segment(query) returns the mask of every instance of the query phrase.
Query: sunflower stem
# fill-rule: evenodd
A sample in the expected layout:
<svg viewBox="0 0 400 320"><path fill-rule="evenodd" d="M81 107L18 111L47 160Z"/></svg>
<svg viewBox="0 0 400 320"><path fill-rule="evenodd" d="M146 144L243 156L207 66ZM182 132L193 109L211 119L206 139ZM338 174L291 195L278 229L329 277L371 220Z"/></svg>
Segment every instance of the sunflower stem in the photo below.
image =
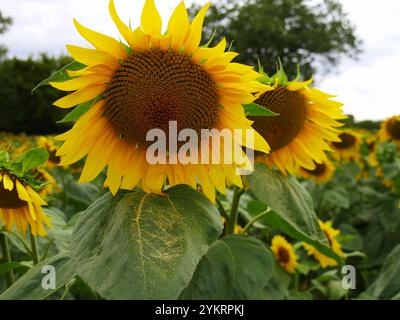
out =
<svg viewBox="0 0 400 320"><path fill-rule="evenodd" d="M237 223L238 217L238 208L240 200L241 195L244 193L244 190L238 187L235 187L234 192L233 198L230 215L229 218L227 225L226 231L226 235L234 234L234 230Z"/></svg>
<svg viewBox="0 0 400 320"><path fill-rule="evenodd" d="M12 262L10 249L8 243L8 241L6 237L3 233L0 232L0 244L2 252L2 255L5 263L8 263ZM10 270L5 273L6 277L7 288L8 287L9 287L13 284L15 280L13 270Z"/></svg>
<svg viewBox="0 0 400 320"><path fill-rule="evenodd" d="M30 238L31 248L33 264L35 265L39 263L39 258L37 244L36 237L30 232L29 231Z"/></svg>
<svg viewBox="0 0 400 320"><path fill-rule="evenodd" d="M269 209L265 210L257 215L247 223L243 229L242 233L244 234L254 223L269 213Z"/></svg>

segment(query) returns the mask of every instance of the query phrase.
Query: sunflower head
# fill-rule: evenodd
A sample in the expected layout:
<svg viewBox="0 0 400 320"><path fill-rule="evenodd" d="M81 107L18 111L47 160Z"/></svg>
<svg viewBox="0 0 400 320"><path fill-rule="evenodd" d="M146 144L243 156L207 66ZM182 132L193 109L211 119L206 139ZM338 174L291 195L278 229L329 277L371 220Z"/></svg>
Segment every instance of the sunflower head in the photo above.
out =
<svg viewBox="0 0 400 320"><path fill-rule="evenodd" d="M120 188L129 190L139 185L147 192L161 193L164 187L179 184L198 185L212 201L215 197L215 188L224 194L226 181L241 186L241 180L234 169L248 167L248 162L225 164L222 158L219 163L206 164L198 162L207 153L220 156L223 146L196 153L189 149L184 153L190 156L190 161L184 163L174 159L174 153L169 144L167 149L158 153L158 157L165 159L165 163L150 163L146 157L151 145L146 135L154 129L161 129L166 135L166 142L176 138L169 130L171 121L176 123L178 134L184 129L191 129L195 136L194 142L202 146L208 142L200 136L203 130L249 130L254 133L254 149L263 152L269 152L269 147L265 140L255 132L245 114L243 104L252 103L255 98L254 94L269 87L256 81L261 75L251 67L232 62L238 53L226 51L226 40L222 39L215 47L201 46L202 26L209 4L205 5L190 23L184 1L178 5L170 18L166 32L162 33L162 22L153 0L146 0L142 13L140 26L132 29L119 18L112 0L109 6L110 14L125 43L91 30L74 21L78 32L93 45L92 50L70 45L66 47L73 57L82 67L77 70L69 70L69 81L50 83L57 89L73 92L53 103L60 108L70 108L84 103L91 109L81 116L70 131L57 137L65 142L56 155L61 157L61 165L69 165L87 156L80 180L86 182L93 180L104 168L108 166L106 184L114 195ZM243 137L231 142L240 149L248 143ZM182 146L188 138L179 136L178 148Z"/></svg>
<svg viewBox="0 0 400 320"><path fill-rule="evenodd" d="M254 122L253 127L270 143L271 151L270 155L258 157L270 166L275 166L283 173L293 173L298 166L311 170L316 169L316 163L320 163L326 158L325 151L329 150L328 141L339 141L337 128L343 125L337 120L346 118L341 109L342 104L331 99L333 96L310 87L314 79L300 82L300 71L294 80L290 81L279 62L277 72L271 78L261 69L262 76L259 81L272 87L272 90L265 90L259 94L255 102L278 114L274 117L250 117Z"/></svg>
<svg viewBox="0 0 400 320"><path fill-rule="evenodd" d="M42 210L42 206L47 204L39 194L41 186L39 182L35 180L32 174L33 167L47 160L47 152L43 150L43 152L37 149L26 153L13 160L10 157L6 152L0 152L0 219L6 228L11 231L14 227L25 236L29 226L29 232L35 236L47 236L45 225L51 227L50 220Z"/></svg>
<svg viewBox="0 0 400 320"><path fill-rule="evenodd" d="M301 167L299 167L297 171L298 175L306 179L310 179L318 183L325 183L331 180L334 174L336 169L334 165L329 159L326 159L320 163L316 163L315 168L316 169L311 170Z"/></svg>
<svg viewBox="0 0 400 320"><path fill-rule="evenodd" d="M340 132L338 136L339 136L340 141L331 142L331 146L333 150L333 157L338 160L347 161L359 161L361 157L360 147L362 140L360 135L357 131L350 129L345 129Z"/></svg>
<svg viewBox="0 0 400 320"><path fill-rule="evenodd" d="M325 222L319 221L319 224L326 237L333 252L342 257L345 257L340 244L337 239L338 235L340 234L340 230L332 228L332 222L330 221ZM333 259L328 257L320 252L315 248L309 244L303 243L303 246L306 250L308 254L313 256L320 264L322 268L337 266L337 262Z"/></svg>
<svg viewBox="0 0 400 320"><path fill-rule="evenodd" d="M296 268L298 263L298 258L293 247L283 236L277 235L273 237L271 244L271 249L275 255L276 259L283 269L289 273L295 273Z"/></svg>
<svg viewBox="0 0 400 320"><path fill-rule="evenodd" d="M390 141L396 143L399 148L400 148L400 115L396 115L387 119L381 124L381 128L378 135L381 141Z"/></svg>

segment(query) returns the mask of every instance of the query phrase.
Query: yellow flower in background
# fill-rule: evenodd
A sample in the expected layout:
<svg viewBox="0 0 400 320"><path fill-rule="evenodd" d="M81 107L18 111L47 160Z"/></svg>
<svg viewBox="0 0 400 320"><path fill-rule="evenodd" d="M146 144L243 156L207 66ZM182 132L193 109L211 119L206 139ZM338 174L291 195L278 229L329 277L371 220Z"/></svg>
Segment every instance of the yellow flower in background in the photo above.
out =
<svg viewBox="0 0 400 320"><path fill-rule="evenodd" d="M306 179L310 179L318 183L323 183L327 182L331 180L334 174L336 169L334 165L329 159L324 159L320 164L316 163L316 165L315 169L311 170L301 167L298 168L297 173L300 176Z"/></svg>
<svg viewBox="0 0 400 320"><path fill-rule="evenodd" d="M333 251L339 256L344 257L344 253L343 252L340 244L337 239L338 235L340 234L340 230L332 228L332 222L330 221L325 222L319 221L319 224L322 230L325 234L328 240L330 246ZM333 259L328 257L320 252L315 248L307 243L303 243L303 246L306 250L308 254L313 256L320 264L322 268L337 266L337 262Z"/></svg>
<svg viewBox="0 0 400 320"><path fill-rule="evenodd" d="M71 130L59 136L59 140L65 141L57 153L61 158L61 165L69 165L87 156L80 180L85 183L91 181L108 165L106 184L114 195L120 188L130 190L139 185L147 192L161 193L164 185L186 184L195 187L199 184L204 192L211 200L215 200L215 189L224 194L226 181L242 187L242 182L235 169L244 165L236 163L230 164L149 164L145 156L150 143L145 138L150 129L159 128L168 133L168 125L171 120L177 121L178 132L185 128L193 129L199 134L201 129L253 130L255 137L255 150L268 153L269 147L265 140L252 129L252 122L246 118L242 104L252 103L256 97L252 94L269 88L255 80L260 76L252 67L232 62L238 53L226 52L226 40L211 48L200 46L203 22L209 4L205 5L190 23L185 5L182 1L174 11L169 21L166 33L162 33L162 22L153 0L146 0L141 17L141 26L133 30L122 22L116 12L113 1L109 5L110 14L127 45L107 36L88 29L75 21L78 32L93 45L94 50L68 45L67 49L75 60L87 66L82 70L68 72L74 79L64 82L50 83L57 89L74 92L53 103L60 108L70 108L98 97L90 110L79 119ZM221 149L210 150L211 154L220 154L223 147L221 143ZM234 145L245 146L246 141L234 141Z"/></svg>
<svg viewBox="0 0 400 320"><path fill-rule="evenodd" d="M58 166L60 163L60 157L56 155L58 149L54 140L50 137L42 136L38 136L36 140L38 140L36 142L37 146L46 149L49 154L49 157L47 162L46 165L48 168L52 168Z"/></svg>
<svg viewBox="0 0 400 320"><path fill-rule="evenodd" d="M386 120L381 124L381 128L378 134L381 141L388 141L396 143L399 148L400 148L400 115L396 115L391 117Z"/></svg>
<svg viewBox="0 0 400 320"><path fill-rule="evenodd" d="M278 114L273 117L248 117L255 122L254 127L268 142L271 148L271 153L258 158L265 161L270 167L274 165L283 173L293 173L298 166L311 170L316 169L316 163L322 163L326 158L325 151L330 150L329 141L339 142L337 127L343 126L337 120L346 118L341 108L343 104L331 99L333 96L310 87L313 79L303 82L299 82L300 74L294 81L288 81L283 69L279 67L277 74L269 78L266 74L259 80L266 84L273 85L275 89L261 93L255 102Z"/></svg>
<svg viewBox="0 0 400 320"><path fill-rule="evenodd" d="M384 175L382 168L380 166L376 168L375 173L376 177L380 178L382 182L382 183L385 187L394 191L395 189L395 181L390 179L385 178Z"/></svg>
<svg viewBox="0 0 400 320"><path fill-rule="evenodd" d="M345 161L357 161L361 158L360 152L361 136L355 131L350 129L346 129L338 135L341 141L337 142L332 142L331 144L333 151L332 156L338 160Z"/></svg>
<svg viewBox="0 0 400 320"><path fill-rule="evenodd" d="M0 217L7 230L11 231L15 225L18 231L24 235L25 235L29 227L32 235L46 236L47 234L45 226L51 227L50 220L43 211L41 206L46 205L47 204L35 190L28 184L7 172L3 170L0 173Z"/></svg>
<svg viewBox="0 0 400 320"><path fill-rule="evenodd" d="M283 269L289 273L294 273L296 269L298 262L297 263L298 258L293 247L283 236L277 235L273 237L271 244L271 249L275 255L276 259Z"/></svg>
<svg viewBox="0 0 400 320"><path fill-rule="evenodd" d="M378 141L377 141L375 136L370 136L365 141L367 145L369 153L368 156L368 163L370 166L375 168L376 167L379 165L379 162L376 156L376 148Z"/></svg>
<svg viewBox="0 0 400 320"><path fill-rule="evenodd" d="M36 171L35 179L36 179L43 183L43 186L39 193L40 195L45 196L52 194L56 191L61 191L57 187L57 183L53 176L45 169L43 168L36 168L37 173Z"/></svg>

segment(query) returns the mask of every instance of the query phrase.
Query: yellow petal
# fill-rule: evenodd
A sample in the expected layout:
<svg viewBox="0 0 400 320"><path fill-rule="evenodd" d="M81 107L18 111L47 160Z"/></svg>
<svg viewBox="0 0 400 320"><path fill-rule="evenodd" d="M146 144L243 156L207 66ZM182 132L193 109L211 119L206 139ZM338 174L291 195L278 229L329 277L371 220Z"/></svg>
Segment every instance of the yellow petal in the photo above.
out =
<svg viewBox="0 0 400 320"><path fill-rule="evenodd" d="M185 42L190 30L190 24L188 14L183 0L175 9L170 19L168 27L168 32L172 38L171 44L174 49L179 49Z"/></svg>
<svg viewBox="0 0 400 320"><path fill-rule="evenodd" d="M162 24L162 20L160 15L155 5L154 0L146 0L144 6L141 17L141 25L143 32L149 35L157 35L155 36L161 35Z"/></svg>
<svg viewBox="0 0 400 320"><path fill-rule="evenodd" d="M31 202L32 200L29 195L25 188L20 182L17 178L16 183L16 188L18 193L18 197L22 200L27 202Z"/></svg>
<svg viewBox="0 0 400 320"><path fill-rule="evenodd" d="M119 17L117 13L115 8L114 1L110 0L109 7L109 13L123 38L125 39L129 46L133 47L132 39L132 30L125 25Z"/></svg>
<svg viewBox="0 0 400 320"><path fill-rule="evenodd" d="M110 77L105 75L93 74L91 74L86 76L82 76L78 78L62 82L50 82L49 84L55 88L64 91L73 91L81 89L89 85L96 84L103 84L107 83L110 79Z"/></svg>
<svg viewBox="0 0 400 320"><path fill-rule="evenodd" d="M126 51L118 41L113 38L91 30L85 27L80 24L74 18L74 23L79 33L97 49L104 51L112 55L118 59L124 59L127 55Z"/></svg>
<svg viewBox="0 0 400 320"><path fill-rule="evenodd" d="M11 191L13 190L14 186L14 184L10 177L9 177L6 173L3 178L3 181L4 189Z"/></svg>
<svg viewBox="0 0 400 320"><path fill-rule="evenodd" d="M199 46L201 41L202 32L204 19L207 11L210 5L210 3L206 3L193 20L191 27L191 32L189 37L185 45L185 50L187 53L191 53L195 51Z"/></svg>
<svg viewBox="0 0 400 320"><path fill-rule="evenodd" d="M40 205L47 205L47 202L42 199L37 192L33 190L30 186L27 186L26 189L30 196L30 197L35 204Z"/></svg>
<svg viewBox="0 0 400 320"><path fill-rule="evenodd" d="M95 49L91 49L83 48L78 46L70 45L66 45L67 49L71 56L77 61L89 66L100 64L104 64L110 67L110 68L117 69L119 65L118 60L107 52Z"/></svg>
<svg viewBox="0 0 400 320"><path fill-rule="evenodd" d="M82 103L89 101L104 92L106 89L105 85L91 85L86 87L68 95L54 102L53 105L54 105L61 108L70 108Z"/></svg>

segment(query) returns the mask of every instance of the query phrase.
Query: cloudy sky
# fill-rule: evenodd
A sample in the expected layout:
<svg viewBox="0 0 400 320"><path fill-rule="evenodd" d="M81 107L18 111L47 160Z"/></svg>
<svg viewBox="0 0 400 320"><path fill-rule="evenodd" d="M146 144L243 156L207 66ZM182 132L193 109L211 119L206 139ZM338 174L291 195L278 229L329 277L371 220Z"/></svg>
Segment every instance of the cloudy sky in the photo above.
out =
<svg viewBox="0 0 400 320"><path fill-rule="evenodd" d="M400 30L399 26L400 12L400 0L342 0L344 8L350 14L350 19L357 27L356 32L364 41L364 52L358 61L344 60L334 74L324 75L317 75L322 80L319 84L322 90L339 95L339 100L345 103L346 112L354 114L358 120L369 119L382 119L396 113L400 115L400 98L398 82L400 77ZM74 29L72 22L73 16L86 26L113 36L118 36L107 10L108 0L0 0L0 11L14 18L14 23L10 31L0 37L0 42L7 45L10 55L24 57L44 51L57 55L65 52L65 44L69 43L87 46ZM130 20L133 27L139 23L140 13L144 0L115 0L117 10L124 21ZM164 20L168 17L180 0L160 0L156 2ZM205 3L207 0L188 0L187 4L192 2Z"/></svg>

